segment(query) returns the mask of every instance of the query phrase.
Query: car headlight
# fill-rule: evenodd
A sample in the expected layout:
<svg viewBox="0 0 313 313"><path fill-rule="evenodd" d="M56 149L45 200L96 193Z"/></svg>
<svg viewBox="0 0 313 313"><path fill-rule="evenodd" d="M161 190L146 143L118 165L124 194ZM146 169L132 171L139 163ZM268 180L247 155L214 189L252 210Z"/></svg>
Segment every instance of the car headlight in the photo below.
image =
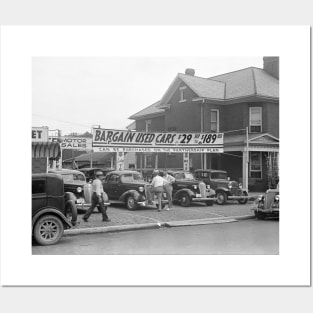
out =
<svg viewBox="0 0 313 313"><path fill-rule="evenodd" d="M228 188L232 188L232 183L230 183L232 182L228 183Z"/></svg>
<svg viewBox="0 0 313 313"><path fill-rule="evenodd" d="M141 185L138 189L139 192L143 192L144 191L144 187L142 186Z"/></svg>
<svg viewBox="0 0 313 313"><path fill-rule="evenodd" d="M83 187L77 187L76 191L79 193L81 193L83 189L81 188Z"/></svg>
<svg viewBox="0 0 313 313"><path fill-rule="evenodd" d="M243 184L239 183L239 188L242 189L242 185Z"/></svg>
<svg viewBox="0 0 313 313"><path fill-rule="evenodd" d="M207 189L210 189L210 185L206 185Z"/></svg>
<svg viewBox="0 0 313 313"><path fill-rule="evenodd" d="M257 199L258 201L262 201L264 198L264 196L263 195L259 195Z"/></svg>
<svg viewBox="0 0 313 313"><path fill-rule="evenodd" d="M279 195L276 195L275 197L275 201L279 201Z"/></svg>
<svg viewBox="0 0 313 313"><path fill-rule="evenodd" d="M196 189L199 187L197 185L193 185L193 188Z"/></svg>

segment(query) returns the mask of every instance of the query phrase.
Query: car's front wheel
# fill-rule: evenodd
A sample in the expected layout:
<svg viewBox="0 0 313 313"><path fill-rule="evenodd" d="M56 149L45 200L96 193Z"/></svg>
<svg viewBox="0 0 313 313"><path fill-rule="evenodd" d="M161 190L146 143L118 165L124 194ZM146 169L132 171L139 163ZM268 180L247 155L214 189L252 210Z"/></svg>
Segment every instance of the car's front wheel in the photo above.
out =
<svg viewBox="0 0 313 313"><path fill-rule="evenodd" d="M137 203L133 196L128 196L126 199L126 206L128 210L136 210L137 208Z"/></svg>
<svg viewBox="0 0 313 313"><path fill-rule="evenodd" d="M55 244L60 240L62 236L64 231L64 227L62 221L57 217L53 215L46 215L39 218L34 227L34 232L33 230L34 237L38 244L43 245L50 245Z"/></svg>
<svg viewBox="0 0 313 313"><path fill-rule="evenodd" d="M218 191L216 196L217 200L217 204L222 205L226 202L227 198L227 196L225 192L223 191Z"/></svg>
<svg viewBox="0 0 313 313"><path fill-rule="evenodd" d="M248 200L247 198L243 199L239 199L238 202L241 204L246 204ZM248 196L248 194L245 190L243 193L243 196Z"/></svg>
<svg viewBox="0 0 313 313"><path fill-rule="evenodd" d="M179 199L180 199L180 202L181 206L186 207L190 206L191 201L190 196L186 193L182 193Z"/></svg>

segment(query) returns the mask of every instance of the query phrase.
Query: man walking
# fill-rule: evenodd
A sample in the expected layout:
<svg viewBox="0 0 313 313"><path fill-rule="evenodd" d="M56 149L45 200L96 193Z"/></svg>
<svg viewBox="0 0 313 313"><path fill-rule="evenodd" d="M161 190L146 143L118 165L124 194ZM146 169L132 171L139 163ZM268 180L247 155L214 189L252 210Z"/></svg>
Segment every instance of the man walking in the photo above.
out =
<svg viewBox="0 0 313 313"><path fill-rule="evenodd" d="M164 191L166 192L168 203L168 208L164 210L171 210L173 205L172 196L173 189L172 185L175 181L175 179L173 176L169 175L167 170L164 170L163 174L164 186Z"/></svg>
<svg viewBox="0 0 313 313"><path fill-rule="evenodd" d="M104 193L103 188L102 182L100 178L103 177L103 173L101 171L97 171L95 174L96 178L93 182L92 185L92 204L90 208L87 211L82 218L85 222L87 222L95 207L99 205L99 208L102 215L102 221L107 222L111 221L110 220L107 215L106 212L107 209L104 204L104 197L108 198L106 197L108 196Z"/></svg>

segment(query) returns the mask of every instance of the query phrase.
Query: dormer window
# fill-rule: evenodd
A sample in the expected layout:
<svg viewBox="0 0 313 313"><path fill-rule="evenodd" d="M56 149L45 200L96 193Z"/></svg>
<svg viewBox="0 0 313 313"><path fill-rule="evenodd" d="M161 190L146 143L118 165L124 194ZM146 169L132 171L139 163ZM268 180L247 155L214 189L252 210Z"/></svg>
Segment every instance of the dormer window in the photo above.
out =
<svg viewBox="0 0 313 313"><path fill-rule="evenodd" d="M182 86L184 87L180 87L179 90L180 94L180 98L179 102L184 102L186 101L185 94L186 86Z"/></svg>

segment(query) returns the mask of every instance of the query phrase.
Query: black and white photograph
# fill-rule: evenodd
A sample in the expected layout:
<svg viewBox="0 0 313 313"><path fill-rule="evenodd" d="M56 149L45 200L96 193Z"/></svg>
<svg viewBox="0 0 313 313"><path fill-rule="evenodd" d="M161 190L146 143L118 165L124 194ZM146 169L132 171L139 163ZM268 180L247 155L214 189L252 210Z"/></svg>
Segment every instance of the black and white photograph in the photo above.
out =
<svg viewBox="0 0 313 313"><path fill-rule="evenodd" d="M33 254L245 254L279 254L279 56L229 57L219 58L78 58L33 57L32 64L32 215Z"/></svg>
<svg viewBox="0 0 313 313"><path fill-rule="evenodd" d="M36 26L20 27L1 28L1 127L7 131L2 137L1 174L2 193L7 195L1 204L1 268L2 284L9 286L300 286L310 284L310 240L309 173L310 148L307 141L310 130L309 111L310 52L308 27L216 26ZM23 186L16 192L17 182Z"/></svg>

